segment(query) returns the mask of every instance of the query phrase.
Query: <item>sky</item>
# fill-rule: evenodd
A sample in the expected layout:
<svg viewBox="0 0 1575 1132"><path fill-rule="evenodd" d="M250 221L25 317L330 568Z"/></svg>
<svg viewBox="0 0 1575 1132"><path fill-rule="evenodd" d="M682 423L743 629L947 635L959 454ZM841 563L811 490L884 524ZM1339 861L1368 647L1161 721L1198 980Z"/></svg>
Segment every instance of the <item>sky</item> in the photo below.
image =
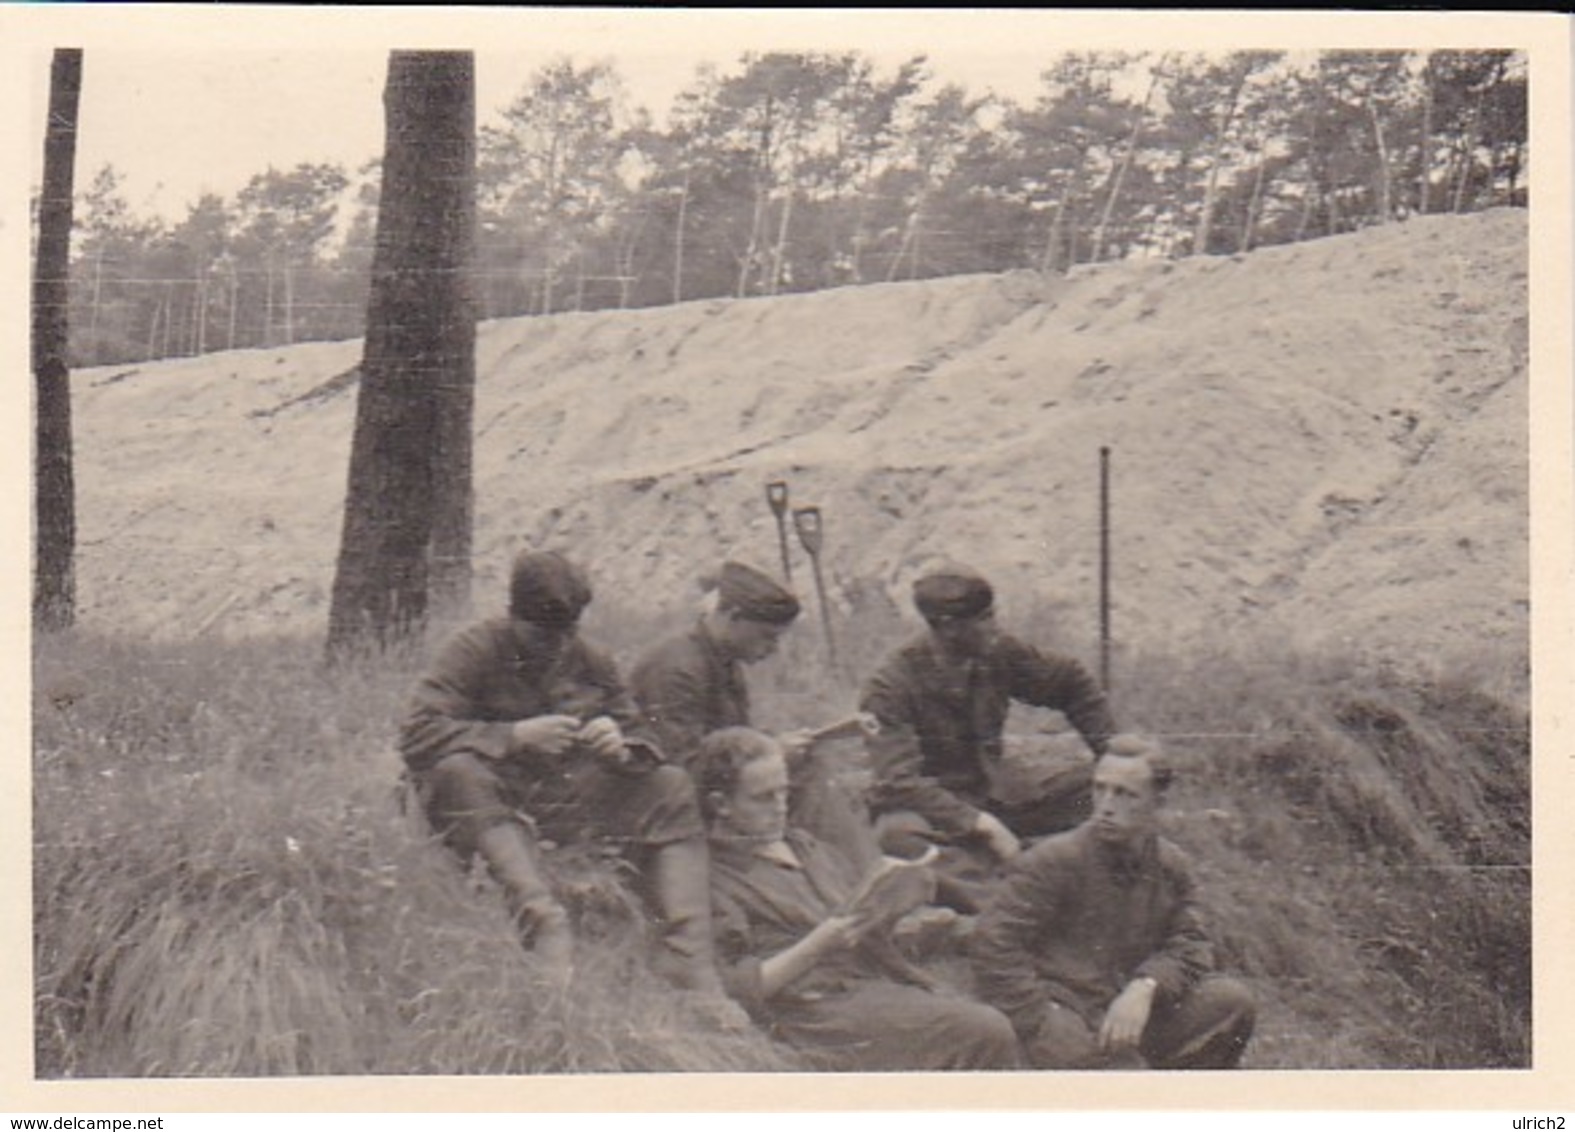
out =
<svg viewBox="0 0 1575 1132"><path fill-rule="evenodd" d="M379 155L382 145L381 94L387 49L358 44L320 46L303 36L299 45L280 48L245 45L201 52L157 42L85 48L77 168L82 185L105 162L121 172L134 211L176 217L205 190L230 195L270 164L283 168L305 161L332 161L353 168ZM563 54L580 63L611 60L624 81L631 102L661 116L703 61L733 73L744 51L857 48L870 56L885 75L914 53L925 52L937 80L1030 100L1054 49L1045 41L1002 39L967 31L957 20L910 16L899 34L874 34L850 21L756 18L749 21L655 21L622 16L552 21L547 33L531 35L535 22L521 12L515 38L482 36L464 44L476 50L478 119L484 124L522 88L533 71ZM30 183L37 184L41 168L43 106L48 78L47 52L33 59L31 85L38 108L30 153Z"/></svg>
<svg viewBox="0 0 1575 1132"><path fill-rule="evenodd" d="M128 176L134 206L160 212L189 203L205 188L229 195L270 163L284 167L304 161L338 161L352 168L379 155L383 143L381 93L388 58L385 52L245 52L213 59L138 53L98 53L85 57L77 168L87 175L107 161ZM583 65L595 60L611 60L624 81L632 103L662 116L676 94L693 80L696 66L707 58L730 72L739 55L715 56L688 52L658 55L591 48L587 50L477 51L477 119L487 122L522 89L532 72L564 53ZM945 77L972 87L993 79L990 68L965 59L953 63ZM1031 90L1039 68L1024 58L1012 86Z"/></svg>
<svg viewBox="0 0 1575 1132"><path fill-rule="evenodd" d="M1226 18L1181 11L1108 12L935 9L812 10L551 8L381 9L191 6L160 12L138 6L20 6L0 3L0 34L21 19L26 60L28 184L39 182L50 45L76 44L85 49L76 174L81 186L106 162L120 171L133 211L177 220L204 190L231 197L256 172L306 162L335 162L352 169L381 154L382 86L389 47L464 47L476 50L478 118L485 124L522 87L533 70L561 55L583 63L610 59L624 80L631 101L660 116L703 61L734 73L744 51L857 49L872 58L883 75L914 54L926 53L935 80L1032 102L1043 70L1065 50L1093 48L1222 50L1240 47L1358 43L1414 45L1433 33L1433 24L1416 17L1343 21L1334 13L1226 13Z"/></svg>

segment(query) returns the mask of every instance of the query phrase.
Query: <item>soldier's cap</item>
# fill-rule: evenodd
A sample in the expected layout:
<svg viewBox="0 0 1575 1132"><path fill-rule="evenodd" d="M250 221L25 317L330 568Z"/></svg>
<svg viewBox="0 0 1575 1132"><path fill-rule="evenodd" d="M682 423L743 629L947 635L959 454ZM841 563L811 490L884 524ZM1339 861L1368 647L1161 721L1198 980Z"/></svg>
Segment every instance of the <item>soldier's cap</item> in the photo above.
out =
<svg viewBox="0 0 1575 1132"><path fill-rule="evenodd" d="M800 612L800 603L794 594L765 572L741 562L731 560L724 563L719 572L717 584L719 608L736 612L738 617L748 620L784 625L793 621Z"/></svg>
<svg viewBox="0 0 1575 1132"><path fill-rule="evenodd" d="M592 588L583 569L557 552L526 550L517 555L512 566L509 595L509 613L512 618L550 627L566 628L575 624L584 608L592 600Z"/></svg>
<svg viewBox="0 0 1575 1132"><path fill-rule="evenodd" d="M950 564L934 569L917 579L913 586L913 600L920 614L931 623L943 620L976 618L988 612L993 608L993 588L981 574L969 567L958 564Z"/></svg>

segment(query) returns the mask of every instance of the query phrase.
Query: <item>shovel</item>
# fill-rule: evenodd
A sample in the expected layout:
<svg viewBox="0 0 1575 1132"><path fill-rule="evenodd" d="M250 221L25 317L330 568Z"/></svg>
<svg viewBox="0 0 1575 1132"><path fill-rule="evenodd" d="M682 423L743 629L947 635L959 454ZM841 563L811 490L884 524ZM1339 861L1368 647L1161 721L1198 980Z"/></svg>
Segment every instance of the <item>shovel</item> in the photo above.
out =
<svg viewBox="0 0 1575 1132"><path fill-rule="evenodd" d="M786 526L786 514L788 510L788 484L784 481L779 480L770 482L766 485L768 503L775 516L778 528L780 548L785 581L791 585L792 575Z"/></svg>
<svg viewBox="0 0 1575 1132"><path fill-rule="evenodd" d="M826 637L830 667L835 671L839 668L836 647L824 585L820 557L820 553L823 543L823 529L819 507L803 507L792 511L795 528L801 544L811 560L824 631Z"/></svg>

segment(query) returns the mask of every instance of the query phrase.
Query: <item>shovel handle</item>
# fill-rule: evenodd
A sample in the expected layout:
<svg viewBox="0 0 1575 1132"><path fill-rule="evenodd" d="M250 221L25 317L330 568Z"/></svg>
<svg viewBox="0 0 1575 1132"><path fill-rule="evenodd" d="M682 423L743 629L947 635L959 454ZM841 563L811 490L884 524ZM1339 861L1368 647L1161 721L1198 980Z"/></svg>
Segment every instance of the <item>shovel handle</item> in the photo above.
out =
<svg viewBox="0 0 1575 1132"><path fill-rule="evenodd" d="M811 507L796 508L793 512L794 526L803 547L811 557L817 556L822 546L822 525L819 507Z"/></svg>
<svg viewBox="0 0 1575 1132"><path fill-rule="evenodd" d="M766 492L769 505L779 519L785 514L788 506L788 484L784 481L779 480L770 482L766 486Z"/></svg>

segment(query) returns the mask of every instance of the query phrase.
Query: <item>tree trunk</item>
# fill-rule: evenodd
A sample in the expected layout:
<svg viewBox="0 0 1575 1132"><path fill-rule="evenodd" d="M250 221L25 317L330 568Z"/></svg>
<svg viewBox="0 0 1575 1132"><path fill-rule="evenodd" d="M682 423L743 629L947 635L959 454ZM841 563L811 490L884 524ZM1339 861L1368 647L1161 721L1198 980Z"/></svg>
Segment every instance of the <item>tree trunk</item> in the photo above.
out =
<svg viewBox="0 0 1575 1132"><path fill-rule="evenodd" d="M1122 186L1133 160L1152 99L1164 70L1165 57L1163 56L1153 72L1126 143L1125 150L1112 180L1112 186L1093 238L1092 262L1100 262L1104 257L1104 243L1107 229L1119 198Z"/></svg>
<svg viewBox="0 0 1575 1132"><path fill-rule="evenodd" d="M473 54L467 51L394 51L391 55L384 97L386 119L383 193L378 215L363 358L340 549L329 620L328 651L331 658L365 646L390 644L422 629L431 609L458 608L468 600L472 514L471 460L476 324L471 273L475 239L475 110Z"/></svg>
<svg viewBox="0 0 1575 1132"><path fill-rule="evenodd" d="M238 273L235 265L232 260L228 265L229 275L229 299L228 320L227 349L234 350L236 345L236 341L238 306Z"/></svg>
<svg viewBox="0 0 1575 1132"><path fill-rule="evenodd" d="M274 282L275 274L273 249L269 249L265 261L266 283L266 291L263 332L261 345L268 347L273 345L275 290Z"/></svg>
<svg viewBox="0 0 1575 1132"><path fill-rule="evenodd" d="M689 173L686 168L683 185L680 192L676 224L674 261L672 281L673 303L677 304L682 301L682 289L685 223L689 190Z"/></svg>
<svg viewBox="0 0 1575 1132"><path fill-rule="evenodd" d="M1381 118L1375 100L1369 95L1366 101L1373 129L1378 161L1379 224L1387 224L1392 218L1392 183L1389 153Z"/></svg>
<svg viewBox="0 0 1575 1132"><path fill-rule="evenodd" d="M1418 213L1424 215L1428 214L1430 203L1431 161L1434 101L1432 77L1430 71L1423 75L1423 113L1419 154Z"/></svg>
<svg viewBox="0 0 1575 1132"><path fill-rule="evenodd" d="M863 250L868 240L868 205L874 189L874 156L872 152L867 158L859 186L854 229L851 237L849 277L848 282L859 284L863 282L862 265Z"/></svg>
<svg viewBox="0 0 1575 1132"><path fill-rule="evenodd" d="M764 208L766 200L765 189L757 182L756 192L749 237L741 264L736 291L737 298L747 298L750 278L759 258L760 234L764 224Z"/></svg>
<svg viewBox="0 0 1575 1132"><path fill-rule="evenodd" d="M1057 268L1060 248L1062 240L1066 195L1064 192L1058 199L1053 211L1052 217L1039 265L1039 272L1048 274Z"/></svg>
<svg viewBox="0 0 1575 1132"><path fill-rule="evenodd" d="M786 199L782 210L777 238L773 248L771 260L771 277L767 289L769 295L778 295L784 267L786 248L788 241L795 194L793 182L790 178Z"/></svg>
<svg viewBox="0 0 1575 1132"><path fill-rule="evenodd" d="M95 352L97 351L96 342L96 335L100 308L103 270L103 263L105 251L104 243L100 243L94 257L95 265L89 321L89 340L95 342Z"/></svg>
<svg viewBox="0 0 1575 1132"><path fill-rule="evenodd" d="M615 253L615 263L618 274L619 296L619 309L627 309L630 303L633 283L638 279L634 271L635 257L649 217L649 211L642 209L637 213L637 220L631 231L628 224L621 225L625 230L625 237Z"/></svg>
<svg viewBox="0 0 1575 1132"><path fill-rule="evenodd" d="M1251 250L1253 238L1259 210L1261 206L1265 167L1266 163L1261 154L1255 172L1253 189L1249 201L1238 245L1238 253L1243 254Z"/></svg>
<svg viewBox="0 0 1575 1132"><path fill-rule="evenodd" d="M46 633L70 628L75 618L75 528L71 406L68 355L69 257L73 212L73 183L83 50L63 47L53 51L36 256L32 290L32 367L35 384L35 551L32 608L35 628Z"/></svg>
<svg viewBox="0 0 1575 1132"><path fill-rule="evenodd" d="M1135 129L1127 149L1112 179L1111 189L1092 237L1091 262L1097 263L1104 259L1106 232L1117 202L1136 147L1137 134Z"/></svg>
<svg viewBox="0 0 1575 1132"><path fill-rule="evenodd" d="M773 125L773 102L768 94L765 106L765 118L762 124L760 146L756 159L754 195L750 232L742 262L737 287L737 298L747 297L750 275L756 268L759 259L770 185L770 149Z"/></svg>
<svg viewBox="0 0 1575 1132"><path fill-rule="evenodd" d="M196 353L199 357L206 352L208 301L208 282L206 272L197 279L197 306Z"/></svg>
<svg viewBox="0 0 1575 1132"><path fill-rule="evenodd" d="M283 268L283 277L284 295L283 299L284 335L284 345L293 345L295 340L294 327L294 278L293 265L287 260Z"/></svg>
<svg viewBox="0 0 1575 1132"><path fill-rule="evenodd" d="M159 357L170 358L179 349L173 333L176 309L176 291L174 281L167 281L165 285L165 297L163 302L164 320L162 331L162 343Z"/></svg>
<svg viewBox="0 0 1575 1132"><path fill-rule="evenodd" d="M1216 136L1214 149L1205 188L1205 193L1193 242L1193 254L1208 255L1208 244L1211 237L1218 196L1218 183L1224 161L1224 155L1230 129L1234 122L1248 73L1243 69L1231 91L1230 99Z"/></svg>
<svg viewBox="0 0 1575 1132"><path fill-rule="evenodd" d="M1484 92L1479 92L1472 111L1461 157L1461 166L1453 198L1451 212L1458 215L1463 209L1466 189L1474 166L1474 157L1484 97Z"/></svg>
<svg viewBox="0 0 1575 1132"><path fill-rule="evenodd" d="M185 356L194 356L198 355L197 344L197 332L198 310L200 299L200 279L194 279L190 302L188 308L188 314L182 331L184 338L182 349Z"/></svg>
<svg viewBox="0 0 1575 1132"><path fill-rule="evenodd" d="M1296 231L1292 242L1302 242L1310 225L1315 203L1320 199L1322 192L1321 188L1314 183L1310 181L1306 188L1303 201L1303 206Z"/></svg>
<svg viewBox="0 0 1575 1132"><path fill-rule="evenodd" d="M1225 140L1222 134L1217 142L1206 183L1204 196L1193 238L1193 254L1206 255L1212 233L1213 221L1217 203L1218 181L1223 162Z"/></svg>
<svg viewBox="0 0 1575 1132"><path fill-rule="evenodd" d="M552 250L549 246L546 254L543 259L543 266L540 278L541 295L538 313L542 315L550 315L554 309L554 293L556 278L556 271L551 259Z"/></svg>
<svg viewBox="0 0 1575 1132"><path fill-rule="evenodd" d="M160 319L163 308L162 299L156 299L153 304L147 343L145 349L145 360L153 360L157 357L158 343L158 334L160 326Z"/></svg>
<svg viewBox="0 0 1575 1132"><path fill-rule="evenodd" d="M896 279L904 257L911 254L916 241L927 193L922 190L906 219L898 250L891 264L886 277L888 283Z"/></svg>

